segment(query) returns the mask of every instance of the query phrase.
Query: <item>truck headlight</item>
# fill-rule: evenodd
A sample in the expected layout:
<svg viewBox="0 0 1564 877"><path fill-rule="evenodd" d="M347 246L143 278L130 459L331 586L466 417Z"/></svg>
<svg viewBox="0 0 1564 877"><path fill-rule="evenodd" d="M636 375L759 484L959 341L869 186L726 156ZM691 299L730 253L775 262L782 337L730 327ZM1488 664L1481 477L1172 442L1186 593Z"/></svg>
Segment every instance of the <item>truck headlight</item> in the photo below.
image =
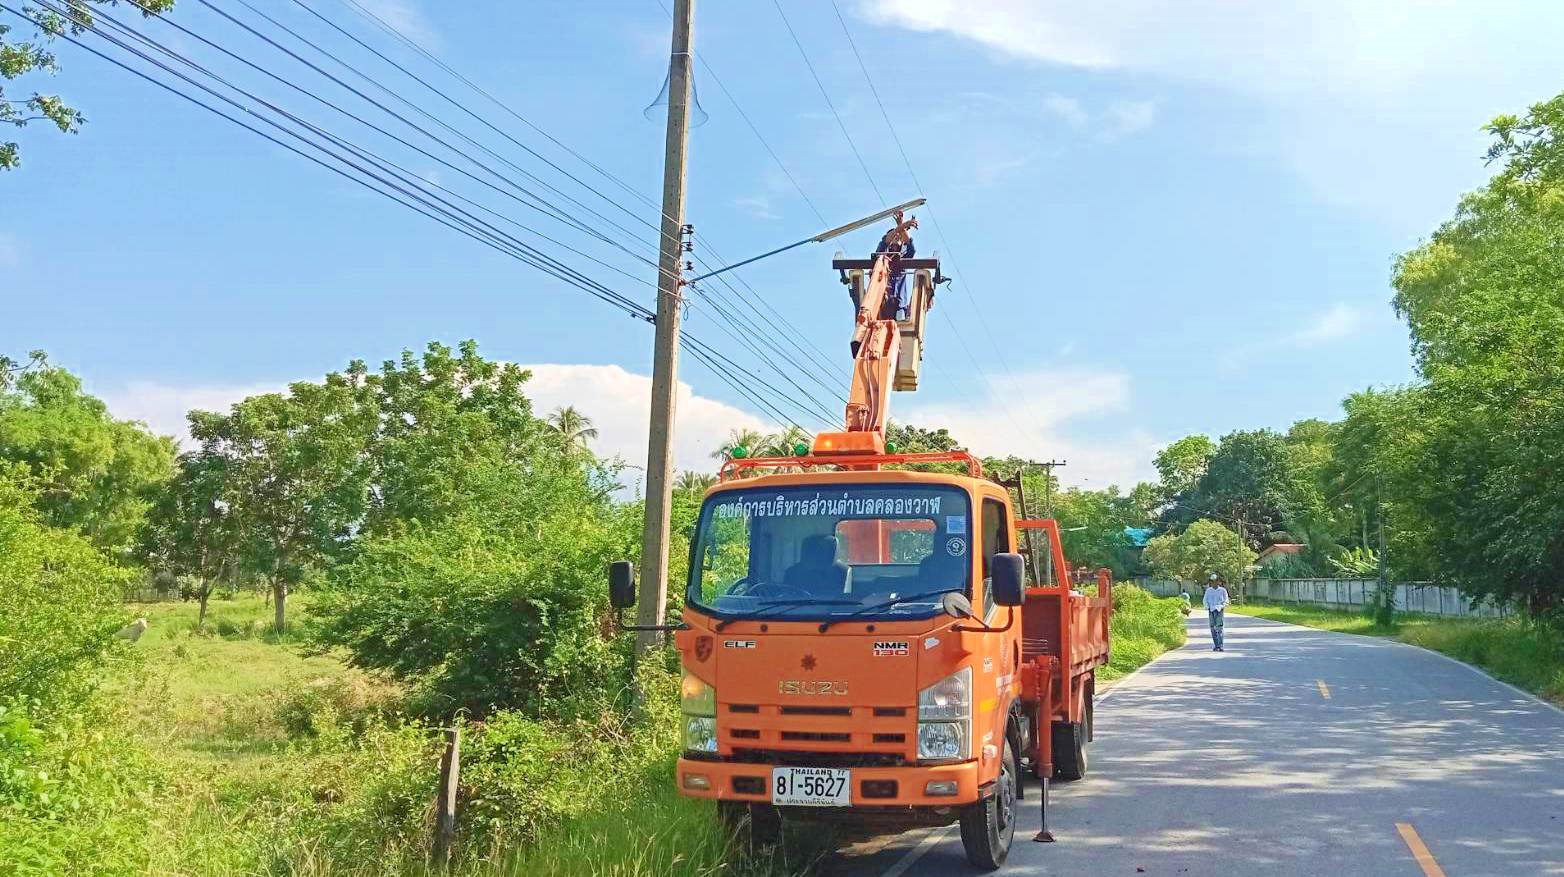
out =
<svg viewBox="0 0 1564 877"><path fill-rule="evenodd" d="M972 673L970 665L919 692L918 707L920 721L944 719L969 719L971 708L971 685Z"/></svg>
<svg viewBox="0 0 1564 877"><path fill-rule="evenodd" d="M689 751L704 752L717 752L716 726L714 717L698 716L685 716L684 721L684 748Z"/></svg>
<svg viewBox="0 0 1564 877"><path fill-rule="evenodd" d="M681 710L685 715L710 717L715 715L715 697L714 688L687 671L683 675L681 686Z"/></svg>
<svg viewBox="0 0 1564 877"><path fill-rule="evenodd" d="M969 756L968 733L971 720L971 667L966 667L920 691L918 701L918 759L937 760L964 758Z"/></svg>
<svg viewBox="0 0 1564 877"><path fill-rule="evenodd" d="M939 721L939 722L920 722L918 732L918 758L932 760L962 758L966 753L965 729L967 722Z"/></svg>

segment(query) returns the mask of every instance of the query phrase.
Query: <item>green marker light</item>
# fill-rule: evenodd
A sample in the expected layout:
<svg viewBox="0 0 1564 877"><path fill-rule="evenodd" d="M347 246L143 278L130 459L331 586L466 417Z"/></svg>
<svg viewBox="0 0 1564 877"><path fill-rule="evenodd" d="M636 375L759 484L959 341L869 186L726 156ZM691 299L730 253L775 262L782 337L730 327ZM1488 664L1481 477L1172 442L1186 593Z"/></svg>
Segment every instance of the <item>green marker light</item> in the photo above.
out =
<svg viewBox="0 0 1564 877"><path fill-rule="evenodd" d="M885 447L887 453L892 454L897 453L897 445L893 442L886 442Z"/></svg>
<svg viewBox="0 0 1564 877"><path fill-rule="evenodd" d="M795 443L794 450L796 456L804 456L808 454L810 449L808 444L803 442Z"/></svg>
<svg viewBox="0 0 1564 877"><path fill-rule="evenodd" d="M734 459L743 459L749 457L749 452L747 448L741 445L732 448L729 455Z"/></svg>

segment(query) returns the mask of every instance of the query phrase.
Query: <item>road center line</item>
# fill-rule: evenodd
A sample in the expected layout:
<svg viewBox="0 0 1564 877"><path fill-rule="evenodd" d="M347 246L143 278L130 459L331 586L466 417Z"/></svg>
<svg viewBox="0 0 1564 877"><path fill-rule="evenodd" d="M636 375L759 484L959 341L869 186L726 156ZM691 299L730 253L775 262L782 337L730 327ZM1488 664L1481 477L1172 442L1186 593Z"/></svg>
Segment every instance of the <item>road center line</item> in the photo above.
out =
<svg viewBox="0 0 1564 877"><path fill-rule="evenodd" d="M1316 681L1319 691L1324 699L1331 699L1331 694L1329 688L1323 680L1316 679Z"/></svg>
<svg viewBox="0 0 1564 877"><path fill-rule="evenodd" d="M1397 830L1426 877L1446 877L1445 873L1434 858L1414 828L1409 823L1396 823Z"/></svg>

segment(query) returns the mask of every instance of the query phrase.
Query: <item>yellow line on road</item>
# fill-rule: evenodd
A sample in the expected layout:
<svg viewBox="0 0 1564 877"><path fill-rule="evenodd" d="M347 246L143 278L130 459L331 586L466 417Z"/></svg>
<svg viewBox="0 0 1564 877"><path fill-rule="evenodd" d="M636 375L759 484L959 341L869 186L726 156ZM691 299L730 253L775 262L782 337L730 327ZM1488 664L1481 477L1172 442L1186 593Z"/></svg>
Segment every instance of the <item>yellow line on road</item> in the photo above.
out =
<svg viewBox="0 0 1564 877"><path fill-rule="evenodd" d="M1316 680L1317 685L1321 694L1324 699L1331 699L1331 694L1329 688L1323 680Z"/></svg>
<svg viewBox="0 0 1564 877"><path fill-rule="evenodd" d="M1409 823L1396 823L1397 830L1426 877L1446 877L1445 873L1434 858L1416 831Z"/></svg>

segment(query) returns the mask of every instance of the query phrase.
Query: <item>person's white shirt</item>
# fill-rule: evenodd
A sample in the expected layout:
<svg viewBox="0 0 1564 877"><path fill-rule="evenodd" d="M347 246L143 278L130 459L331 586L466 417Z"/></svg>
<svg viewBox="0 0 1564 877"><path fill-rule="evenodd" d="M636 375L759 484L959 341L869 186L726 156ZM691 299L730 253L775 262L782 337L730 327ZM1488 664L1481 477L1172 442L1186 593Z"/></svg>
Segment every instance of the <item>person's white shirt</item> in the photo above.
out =
<svg viewBox="0 0 1564 877"><path fill-rule="evenodd" d="M1230 602L1228 592L1225 587L1219 585L1206 588L1203 598L1204 607L1209 611L1225 609Z"/></svg>

